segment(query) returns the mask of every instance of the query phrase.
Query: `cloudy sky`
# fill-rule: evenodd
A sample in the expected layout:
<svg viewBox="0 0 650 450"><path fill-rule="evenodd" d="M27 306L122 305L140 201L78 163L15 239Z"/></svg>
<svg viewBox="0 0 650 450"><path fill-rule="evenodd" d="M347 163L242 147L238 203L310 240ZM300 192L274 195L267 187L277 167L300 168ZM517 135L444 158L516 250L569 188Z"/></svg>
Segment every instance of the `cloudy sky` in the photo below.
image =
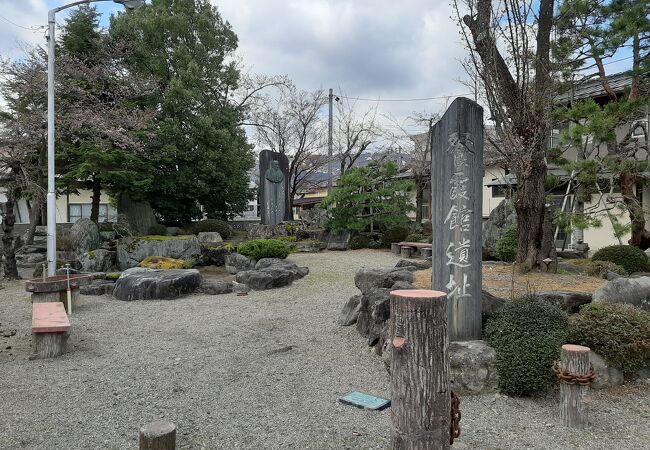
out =
<svg viewBox="0 0 650 450"><path fill-rule="evenodd" d="M270 74L287 74L301 89L333 88L351 97L394 99L426 98L468 93L468 88L457 81L466 77L458 60L464 56L456 24L450 18L452 12L448 1L437 2L428 0L263 0L214 0L223 17L231 23L240 40L239 54L252 72ZM18 57L23 43L44 43L44 28L48 9L70 2L70 0L0 0L0 55ZM415 111L439 112L445 108L448 99L378 103L381 112L390 113L401 119ZM106 18L121 7L107 1L96 5ZM373 102L357 101L357 108L372 106Z"/></svg>

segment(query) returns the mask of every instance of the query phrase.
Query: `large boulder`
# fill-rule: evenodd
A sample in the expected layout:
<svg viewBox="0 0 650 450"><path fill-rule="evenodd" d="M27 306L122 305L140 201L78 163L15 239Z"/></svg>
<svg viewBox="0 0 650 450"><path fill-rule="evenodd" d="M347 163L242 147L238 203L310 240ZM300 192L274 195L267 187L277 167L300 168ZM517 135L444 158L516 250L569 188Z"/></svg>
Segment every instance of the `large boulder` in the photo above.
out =
<svg viewBox="0 0 650 450"><path fill-rule="evenodd" d="M488 218L482 225L482 247L483 259L496 258L496 242L506 230L517 223L516 213L511 201L504 199L497 207L493 209Z"/></svg>
<svg viewBox="0 0 650 450"><path fill-rule="evenodd" d="M255 262L243 255L236 253L232 253L225 256L225 267L228 273L232 274L236 274L241 271L252 270L255 266Z"/></svg>
<svg viewBox="0 0 650 450"><path fill-rule="evenodd" d="M223 239L218 232L198 232L197 238L200 244L207 246L215 246L219 244L223 243Z"/></svg>
<svg viewBox="0 0 650 450"><path fill-rule="evenodd" d="M371 288L362 294L360 301L359 311L357 319L357 331L364 337L368 338L368 344L372 346L376 345L379 341L384 331L386 323L390 317L390 292L394 289L390 288Z"/></svg>
<svg viewBox="0 0 650 450"><path fill-rule="evenodd" d="M91 283L80 287L80 294L85 295L99 295L112 294L115 286L115 281L102 279L98 279L91 282Z"/></svg>
<svg viewBox="0 0 650 450"><path fill-rule="evenodd" d="M556 305L571 315L579 312L581 306L592 302L592 294L580 292L558 291L552 291L548 292L538 292L534 295Z"/></svg>
<svg viewBox="0 0 650 450"><path fill-rule="evenodd" d="M98 227L91 219L80 219L70 228L70 237L73 250L78 254L82 254L98 248L100 247L102 242Z"/></svg>
<svg viewBox="0 0 650 450"><path fill-rule="evenodd" d="M398 281L404 281L408 283L414 283L414 274L406 268L391 268L387 269L383 268L369 268L363 267L355 273L355 285L363 294L372 288L388 288L392 286Z"/></svg>
<svg viewBox="0 0 650 450"><path fill-rule="evenodd" d="M273 258L267 258L259 261L255 269L236 272L236 282L247 285L254 290L263 290L280 287L291 285L295 280L305 277L310 271L307 267L299 267L295 264L285 260L281 260Z"/></svg>
<svg viewBox="0 0 650 450"><path fill-rule="evenodd" d="M251 239L271 239L280 236L287 236L288 234L287 230L284 224L272 225L263 225L261 224L252 226L248 231L248 237Z"/></svg>
<svg viewBox="0 0 650 450"><path fill-rule="evenodd" d="M594 369L596 375L594 381L591 386L596 389L600 389L607 388L623 384L624 382L624 376L623 372L607 363L603 358L591 350L589 360Z"/></svg>
<svg viewBox="0 0 650 450"><path fill-rule="evenodd" d="M350 298L345 304L339 316L338 323L343 326L348 326L352 325L357 322L361 306L361 301L362 295L355 295Z"/></svg>
<svg viewBox="0 0 650 450"><path fill-rule="evenodd" d="M484 325L486 321L494 315L494 314L506 301L505 299L497 297L488 292L489 291L482 290L482 322Z"/></svg>
<svg viewBox="0 0 650 450"><path fill-rule="evenodd" d="M634 305L645 310L650 311L650 277L646 276L630 278L621 277L606 282L597 290L593 293L593 303L621 303Z"/></svg>
<svg viewBox="0 0 650 450"><path fill-rule="evenodd" d="M104 249L98 249L96 250L92 250L83 254L80 259L81 269L82 272L108 272L115 265L117 252Z"/></svg>
<svg viewBox="0 0 650 450"><path fill-rule="evenodd" d="M155 256L166 257L183 260L192 258L197 259L200 255L200 245L196 236L179 236L175 237L167 236L145 236L139 237L121 239L117 247L117 255L118 267L122 270L138 266L141 261L150 256Z"/></svg>
<svg viewBox="0 0 650 450"><path fill-rule="evenodd" d="M450 342L448 351L450 363L450 377L451 387L456 393L463 394L471 393L474 394L496 391L498 386L498 373L495 366L496 356L496 351L484 341L480 340L472 340L470 341L456 341Z"/></svg>
<svg viewBox="0 0 650 450"><path fill-rule="evenodd" d="M349 246L349 242L352 234L348 231L344 231L337 233L330 233L327 243L327 250L339 250L341 251L348 250Z"/></svg>
<svg viewBox="0 0 650 450"><path fill-rule="evenodd" d="M402 268L406 269L410 271L424 270L428 269L432 267L432 263L431 259L426 259L422 260L414 259L406 260L408 259L400 259L395 266L397 268Z"/></svg>
<svg viewBox="0 0 650 450"><path fill-rule="evenodd" d="M233 286L232 282L227 282L219 280L204 280L200 286L198 290L201 293L209 295L219 295L231 293L233 292Z"/></svg>
<svg viewBox="0 0 650 450"><path fill-rule="evenodd" d="M178 269L164 270L140 268L132 268L124 271L116 283L113 292L115 298L126 301L156 299L174 299L192 293L201 285L202 279L200 273L194 269Z"/></svg>

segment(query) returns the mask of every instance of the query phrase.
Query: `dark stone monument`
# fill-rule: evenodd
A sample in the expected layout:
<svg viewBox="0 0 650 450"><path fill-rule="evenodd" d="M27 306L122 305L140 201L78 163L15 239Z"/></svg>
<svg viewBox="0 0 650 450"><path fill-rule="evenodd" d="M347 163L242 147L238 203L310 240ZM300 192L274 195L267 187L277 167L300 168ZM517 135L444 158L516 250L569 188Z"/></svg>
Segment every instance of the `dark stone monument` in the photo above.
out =
<svg viewBox="0 0 650 450"><path fill-rule="evenodd" d="M291 204L289 196L289 162L286 155L268 150L260 151L259 159L260 179L259 187L260 191L261 213L261 223L267 225L276 225L284 221L292 220L291 208Z"/></svg>
<svg viewBox="0 0 650 450"><path fill-rule="evenodd" d="M432 289L448 293L448 328L451 340L469 340L481 338L482 284L481 259L483 150L483 110L477 103L465 98L457 98L451 105L441 120L434 125L432 133L432 227L434 231L432 246Z"/></svg>

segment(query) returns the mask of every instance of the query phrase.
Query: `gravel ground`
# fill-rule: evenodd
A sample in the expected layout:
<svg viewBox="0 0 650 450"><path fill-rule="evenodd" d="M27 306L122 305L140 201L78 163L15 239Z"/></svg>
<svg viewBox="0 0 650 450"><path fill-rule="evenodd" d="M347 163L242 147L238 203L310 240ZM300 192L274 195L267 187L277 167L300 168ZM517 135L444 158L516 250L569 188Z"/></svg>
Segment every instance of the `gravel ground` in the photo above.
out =
<svg viewBox="0 0 650 450"><path fill-rule="evenodd" d="M361 266L390 266L398 259L389 252L363 251L293 255L292 259L311 268L311 274L287 288L253 293L245 297L193 295L180 300L121 302L108 297L83 297L73 317L68 354L55 359L29 361L31 306L21 283L8 284L0 293L0 330L17 329L15 337L0 337L0 449L136 449L138 426L162 417L178 425L178 448L197 449L369 449L390 447L390 412L368 412L339 404L336 398L355 389L383 396L389 396L389 379L379 358L373 355L353 327L343 329L335 323L342 303L357 291L353 283L354 272ZM587 431L569 431L558 425L556 396L534 400L488 395L462 398L463 436L453 448L635 449L650 448L650 386L638 384L594 393L592 427Z"/></svg>

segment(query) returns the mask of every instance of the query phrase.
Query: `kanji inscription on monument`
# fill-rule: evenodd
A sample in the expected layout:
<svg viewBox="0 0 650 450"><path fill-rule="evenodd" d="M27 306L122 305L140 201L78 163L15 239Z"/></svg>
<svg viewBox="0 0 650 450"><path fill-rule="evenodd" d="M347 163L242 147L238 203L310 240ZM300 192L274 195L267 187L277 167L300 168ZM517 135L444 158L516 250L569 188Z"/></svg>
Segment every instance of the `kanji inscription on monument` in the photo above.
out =
<svg viewBox="0 0 650 450"><path fill-rule="evenodd" d="M441 120L435 124L432 130L432 225L434 229L432 247L432 289L448 293L448 329L452 340L481 339L481 303L482 299L481 248L482 198L483 110L477 103L465 98L457 98L451 105Z"/></svg>

